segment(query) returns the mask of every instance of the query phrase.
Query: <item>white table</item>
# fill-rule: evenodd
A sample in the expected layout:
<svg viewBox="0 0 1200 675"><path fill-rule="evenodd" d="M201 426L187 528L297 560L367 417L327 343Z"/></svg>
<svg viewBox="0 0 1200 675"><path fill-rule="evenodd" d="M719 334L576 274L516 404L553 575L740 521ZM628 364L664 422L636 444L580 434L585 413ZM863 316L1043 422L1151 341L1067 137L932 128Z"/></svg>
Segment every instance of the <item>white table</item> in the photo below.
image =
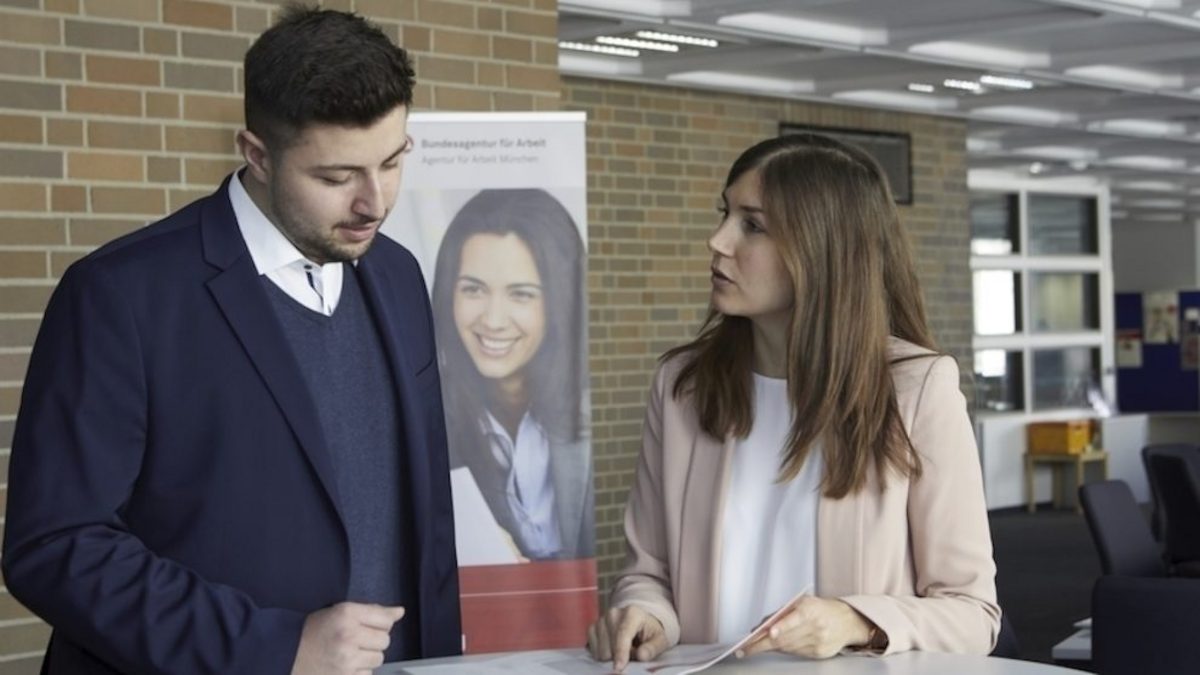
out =
<svg viewBox="0 0 1200 675"><path fill-rule="evenodd" d="M1090 661L1092 648L1091 627L1086 627L1078 630L1070 636L1057 644L1052 649L1051 656L1056 661Z"/></svg>
<svg viewBox="0 0 1200 675"><path fill-rule="evenodd" d="M776 654L765 654L742 661L725 661L705 671L714 675L728 675L770 673L786 673L792 675L1065 675L1084 672L1058 666L989 657L923 652L908 652L881 658L857 656L843 656L821 661L812 661ZM388 664L376 670L376 675L422 675L422 671L435 675L458 673L465 675L482 675L524 672L533 675L587 675L591 673L602 675L612 672L603 664L576 661L585 652L577 649L525 653L532 656L560 655L572 666L555 671L540 665L518 670L511 668L511 655L504 655L511 669L488 668L488 661L503 655L477 655Z"/></svg>

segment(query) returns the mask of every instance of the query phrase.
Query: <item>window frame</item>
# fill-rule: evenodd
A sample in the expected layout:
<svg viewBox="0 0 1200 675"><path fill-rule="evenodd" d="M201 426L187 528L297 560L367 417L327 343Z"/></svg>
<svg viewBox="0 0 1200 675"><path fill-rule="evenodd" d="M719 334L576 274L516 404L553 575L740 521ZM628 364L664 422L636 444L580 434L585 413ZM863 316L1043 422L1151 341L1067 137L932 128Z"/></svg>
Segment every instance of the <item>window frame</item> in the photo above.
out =
<svg viewBox="0 0 1200 675"><path fill-rule="evenodd" d="M970 255L971 275L980 270L1006 270L1020 273L1021 329L1010 335L982 335L975 333L974 306L972 310L972 352L989 349L1021 352L1022 356L1022 408L1009 411L992 411L980 406L976 414L981 417L1024 415L1031 419L1050 419L1076 416L1094 417L1096 413L1089 407L1066 406L1039 410L1034 409L1034 351L1089 346L1100 350L1100 387L1108 401L1115 402L1113 282L1112 278L1110 200L1107 186L1088 180L1070 180L1023 179L1012 175L972 171L968 177L968 188L971 193L1017 194L1018 222L1017 252L1005 255ZM1032 331L1031 280L1035 273L1093 273L1098 276L1099 329L1064 332L1042 333ZM1039 255L1030 253L1029 197L1032 193L1095 199L1097 254Z"/></svg>

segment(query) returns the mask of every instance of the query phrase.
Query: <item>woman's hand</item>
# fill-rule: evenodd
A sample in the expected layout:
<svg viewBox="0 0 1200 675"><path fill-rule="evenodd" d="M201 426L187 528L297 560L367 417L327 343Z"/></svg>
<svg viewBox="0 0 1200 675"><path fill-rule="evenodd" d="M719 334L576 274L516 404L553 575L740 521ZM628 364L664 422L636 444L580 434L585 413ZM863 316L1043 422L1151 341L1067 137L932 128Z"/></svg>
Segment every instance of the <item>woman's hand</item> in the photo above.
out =
<svg viewBox="0 0 1200 675"><path fill-rule="evenodd" d="M801 599L793 610L781 617L765 634L738 651L738 658L772 650L810 658L822 659L832 657L848 646L866 646L871 639L873 625L864 617L843 601L809 596Z"/></svg>
<svg viewBox="0 0 1200 675"><path fill-rule="evenodd" d="M632 658L641 661L652 661L668 647L665 631L660 621L636 605L610 609L589 627L587 645L590 654L598 661L612 660L614 670L621 672Z"/></svg>

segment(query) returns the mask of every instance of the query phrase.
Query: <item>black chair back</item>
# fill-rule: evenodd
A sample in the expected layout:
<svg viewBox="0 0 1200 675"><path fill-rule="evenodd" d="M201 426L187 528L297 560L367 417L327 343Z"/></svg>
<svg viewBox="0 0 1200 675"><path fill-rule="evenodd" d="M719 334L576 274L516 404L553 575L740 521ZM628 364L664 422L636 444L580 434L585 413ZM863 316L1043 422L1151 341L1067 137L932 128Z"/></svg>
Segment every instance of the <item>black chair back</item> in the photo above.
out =
<svg viewBox="0 0 1200 675"><path fill-rule="evenodd" d="M1150 473L1157 484L1163 508L1164 545L1167 561L1171 564L1200 560L1200 452L1192 454L1161 453L1149 457Z"/></svg>
<svg viewBox="0 0 1200 675"><path fill-rule="evenodd" d="M1107 575L1140 576L1164 576L1167 572L1160 549L1152 534L1149 526L1126 483L1119 479L1085 484L1079 488L1080 501L1100 559L1103 573Z"/></svg>
<svg viewBox="0 0 1200 675"><path fill-rule="evenodd" d="M1200 579L1170 578L1143 578L1107 576L1100 578L1094 587L1092 599L1092 666L1099 675L1129 675L1195 673L1200 662L1200 617Z"/></svg>
<svg viewBox="0 0 1200 675"><path fill-rule="evenodd" d="M1007 613L1001 613L1001 624L996 645L990 655L992 656L1010 659L1021 659L1021 654L1020 643Z"/></svg>
<svg viewBox="0 0 1200 675"><path fill-rule="evenodd" d="M1152 499L1152 515L1151 526L1154 537L1161 542L1165 534L1164 517L1164 507L1156 477L1150 468L1150 457L1166 454L1173 455L1184 455L1191 454L1200 456L1200 446L1182 443L1147 444L1141 451L1142 462L1147 476L1148 484Z"/></svg>

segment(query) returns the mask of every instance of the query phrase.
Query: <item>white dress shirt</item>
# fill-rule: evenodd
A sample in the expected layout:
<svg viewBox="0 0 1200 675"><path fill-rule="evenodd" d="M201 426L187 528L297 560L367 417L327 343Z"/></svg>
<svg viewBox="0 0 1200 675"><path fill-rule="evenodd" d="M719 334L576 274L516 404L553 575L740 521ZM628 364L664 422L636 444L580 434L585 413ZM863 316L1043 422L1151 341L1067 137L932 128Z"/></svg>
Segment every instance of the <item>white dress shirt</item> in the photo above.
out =
<svg viewBox="0 0 1200 675"><path fill-rule="evenodd" d="M816 587L816 525L823 463L819 444L813 446L800 473L788 483L777 483L784 448L793 418L785 380L754 374L754 422L750 434L735 445L723 513L718 592L718 642L734 643L803 589Z"/></svg>
<svg viewBox="0 0 1200 675"><path fill-rule="evenodd" d="M340 298L343 280L343 266L339 261L321 265L308 260L279 230L256 205L246 191L240 179L241 170L234 174L229 183L229 197L240 230L259 275L264 275L294 300L311 310L329 316L333 314Z"/></svg>
<svg viewBox="0 0 1200 675"><path fill-rule="evenodd" d="M550 443L543 428L527 411L518 426L515 438L510 437L506 429L489 411L487 415L490 428L486 431L494 457L503 467L507 467L506 488L507 501L519 531L512 533L526 553L533 559L553 558L562 548L556 515L554 487L550 470Z"/></svg>

